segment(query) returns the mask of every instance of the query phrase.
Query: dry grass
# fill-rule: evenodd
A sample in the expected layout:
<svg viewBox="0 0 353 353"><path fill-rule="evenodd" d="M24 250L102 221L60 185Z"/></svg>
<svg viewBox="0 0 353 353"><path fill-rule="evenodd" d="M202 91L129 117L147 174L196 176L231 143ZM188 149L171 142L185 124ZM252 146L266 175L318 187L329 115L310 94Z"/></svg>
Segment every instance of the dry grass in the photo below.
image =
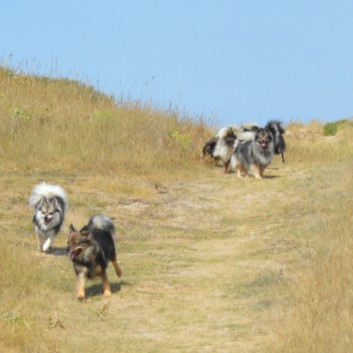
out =
<svg viewBox="0 0 353 353"><path fill-rule="evenodd" d="M352 263L351 249L353 244L352 239L353 182L352 173L353 162L333 164L332 167L318 168L312 174L315 179L305 185L308 201L303 204L304 209L301 214L310 213L310 219L299 218L289 234L295 234L298 242L296 260L286 294L288 304L283 307L283 318L286 324L280 331L280 335L275 345L279 350L271 348L270 352L342 352L347 353L351 351L351 343L353 339L353 329L352 320L353 310L352 273L351 269Z"/></svg>
<svg viewBox="0 0 353 353"><path fill-rule="evenodd" d="M353 141L350 137L352 130L352 125L347 126L347 128L339 129L337 135L325 137L323 135L323 124L317 121L314 121L308 124L293 123L289 125L286 134L286 140L288 143L288 148L291 153L291 162L298 164L304 163L304 165L309 163L314 164L320 163L320 165L329 164L350 158L353 147Z"/></svg>
<svg viewBox="0 0 353 353"><path fill-rule="evenodd" d="M208 137L208 129L203 122L196 124L186 117L181 118L177 111L164 112L136 103L122 103L117 105L113 99L75 81L63 80L50 80L44 77L17 75L8 70L0 69L0 130L2 167L7 169L60 171L74 169L85 171L120 173L127 169L142 175L150 174L152 170L158 170L160 173L174 165L179 165L186 170L189 162L200 157L199 145Z"/></svg>
<svg viewBox="0 0 353 353"><path fill-rule="evenodd" d="M275 159L264 180L249 178L239 179L200 161L200 150L210 134L207 125L180 118L176 112L163 112L131 103L116 105L112 99L76 82L14 75L3 69L0 73L0 150L2 161L0 178L1 270L0 275L0 351L42 353L95 351L144 352L349 352L352 339L351 241L353 195L351 127L342 130L334 137L322 137L322 124L316 122L306 125L292 124L288 127L286 165ZM58 183L67 191L70 203L67 224L83 225L92 214L105 213L115 218L119 233L118 248L125 273L121 282L110 268L108 273L114 292L110 301L102 300L99 281L87 283L88 299L83 303L76 302L74 272L64 253L66 231L58 237L56 253L38 254L27 202L32 186L41 180Z"/></svg>

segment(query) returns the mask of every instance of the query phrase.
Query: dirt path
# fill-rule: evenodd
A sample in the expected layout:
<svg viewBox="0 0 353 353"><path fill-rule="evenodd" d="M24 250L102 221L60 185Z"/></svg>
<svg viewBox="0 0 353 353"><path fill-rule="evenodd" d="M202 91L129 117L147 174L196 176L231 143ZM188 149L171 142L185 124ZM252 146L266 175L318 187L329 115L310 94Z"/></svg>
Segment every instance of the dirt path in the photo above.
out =
<svg viewBox="0 0 353 353"><path fill-rule="evenodd" d="M272 237L273 232L281 229L283 221L280 215L283 204L278 209L278 200L288 200L288 193L283 176L287 173L287 168L269 170L265 180L247 178L240 180L234 175L223 175L222 171L216 168L189 181L171 181L157 187L151 182L143 182L150 192L143 198L116 197L100 188L101 180L92 181L77 179L71 183L70 190L81 188L81 198L91 200L91 209L86 208L87 203L75 199L71 192L71 214L68 221L84 219L95 210L104 209L106 213L115 217L120 234L118 246L124 270L123 280L119 282L111 267L109 274L114 293L108 302L101 297L99 281L86 283L88 299L82 304L75 300L75 281L72 269L67 257L38 254L34 248L34 237L23 240L23 247L29 249L32 256L38 258L46 272L46 277L41 280L47 283L47 290L33 302L34 307L41 308L36 317L46 332L42 338L49 352L95 352L99 349L115 352L258 352L261 346L268 341L276 314L276 289L284 275L285 264L275 250L282 244L278 236ZM57 245L64 248L66 241L64 233L58 240ZM291 202L295 202L293 190Z"/></svg>

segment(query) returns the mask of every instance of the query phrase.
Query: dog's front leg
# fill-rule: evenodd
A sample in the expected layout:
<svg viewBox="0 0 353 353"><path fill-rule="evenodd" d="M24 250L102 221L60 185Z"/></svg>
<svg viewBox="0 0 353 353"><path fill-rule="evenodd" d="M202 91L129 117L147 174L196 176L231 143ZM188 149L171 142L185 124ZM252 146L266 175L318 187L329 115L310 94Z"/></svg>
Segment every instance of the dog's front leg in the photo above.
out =
<svg viewBox="0 0 353 353"><path fill-rule="evenodd" d="M38 246L38 250L41 252L45 251L43 249L44 240L43 237L39 234L37 234Z"/></svg>
<svg viewBox="0 0 353 353"><path fill-rule="evenodd" d="M85 297L85 273L82 271L77 274L77 299L79 300L83 300Z"/></svg>
<svg viewBox="0 0 353 353"><path fill-rule="evenodd" d="M264 176L264 172L266 168L267 167L259 166L259 174L260 178L263 178Z"/></svg>
<svg viewBox="0 0 353 353"><path fill-rule="evenodd" d="M48 238L44 244L43 249L44 252L48 251L53 244L55 240L55 234L51 234Z"/></svg>
<svg viewBox="0 0 353 353"><path fill-rule="evenodd" d="M262 179L262 176L263 172L260 166L256 165L253 165L252 167L252 171L254 175L255 178L258 179Z"/></svg>

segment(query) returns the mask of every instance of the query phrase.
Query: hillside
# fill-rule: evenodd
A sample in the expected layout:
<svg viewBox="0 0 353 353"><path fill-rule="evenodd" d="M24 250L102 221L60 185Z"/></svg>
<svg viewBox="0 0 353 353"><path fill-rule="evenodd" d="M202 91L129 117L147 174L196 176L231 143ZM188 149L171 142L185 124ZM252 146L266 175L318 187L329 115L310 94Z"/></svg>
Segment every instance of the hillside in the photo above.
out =
<svg viewBox="0 0 353 353"><path fill-rule="evenodd" d="M166 112L132 103L120 103L78 82L17 75L7 70L0 70L0 149L2 161L0 172L0 209L2 270L0 274L0 352L95 352L99 349L123 352L325 352L350 353L353 336L351 320L353 304L351 292L352 206L353 198L351 125L341 126L335 136L325 137L319 121L307 125L292 123L287 128L288 149L285 165L276 157L262 180L225 175L222 169L201 160L202 145L213 132L205 123L182 117L175 111ZM69 224L84 225L90 215L104 213L113 217L118 229L117 246L124 273L119 280L111 267L108 274L113 290L113 296L107 300L101 297L101 286L99 280L86 283L87 299L79 303L75 297L75 275L65 252ZM28 198L34 185L43 180L63 186L68 194L70 205L65 229L58 237L55 251L46 255L37 251Z"/></svg>
<svg viewBox="0 0 353 353"><path fill-rule="evenodd" d="M115 102L114 99L78 82L65 79L54 80L43 77L20 75L8 70L0 69L0 103L1 127L0 134L1 144L2 167L26 170L31 169L50 171L77 169L83 172L122 172L126 169L144 175L150 174L152 170L178 170L173 165L179 165L186 169L190 161L199 158L199 147L209 136L209 130L203 122L198 123L175 110L165 111L136 102Z"/></svg>

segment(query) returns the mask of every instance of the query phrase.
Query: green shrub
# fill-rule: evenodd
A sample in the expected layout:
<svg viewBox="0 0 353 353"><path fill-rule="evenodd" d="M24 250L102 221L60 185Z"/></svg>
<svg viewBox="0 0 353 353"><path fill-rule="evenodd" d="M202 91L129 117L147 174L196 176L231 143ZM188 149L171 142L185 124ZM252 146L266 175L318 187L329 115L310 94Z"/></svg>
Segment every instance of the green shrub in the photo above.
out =
<svg viewBox="0 0 353 353"><path fill-rule="evenodd" d="M353 125L353 121L351 120L343 119L335 122L331 122L327 123L323 126L323 135L326 136L335 136L338 131L338 129L345 125L345 126L349 125Z"/></svg>
<svg viewBox="0 0 353 353"><path fill-rule="evenodd" d="M329 122L331 123L326 123L323 127L323 135L326 136L335 136L337 132L338 128L338 123L336 122Z"/></svg>

